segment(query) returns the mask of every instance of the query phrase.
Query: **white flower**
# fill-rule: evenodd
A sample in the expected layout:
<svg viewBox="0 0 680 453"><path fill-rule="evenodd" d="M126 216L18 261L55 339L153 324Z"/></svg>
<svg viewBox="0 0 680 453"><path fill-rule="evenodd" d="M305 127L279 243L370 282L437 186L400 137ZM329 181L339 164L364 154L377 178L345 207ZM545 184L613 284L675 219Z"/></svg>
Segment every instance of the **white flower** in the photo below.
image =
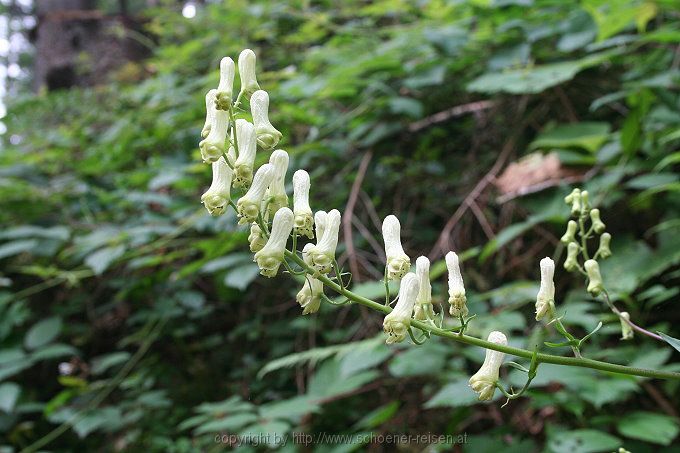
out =
<svg viewBox="0 0 680 453"><path fill-rule="evenodd" d="M226 151L226 141L228 125L228 113L222 110L217 110L213 105L212 120L207 137L199 143L199 146L203 160L208 163L212 163L218 160Z"/></svg>
<svg viewBox="0 0 680 453"><path fill-rule="evenodd" d="M258 90L252 96L250 101L251 111L257 137L257 142L259 146L265 150L273 149L278 143L282 136L280 132L271 125L268 114L269 104L269 97L266 91Z"/></svg>
<svg viewBox="0 0 680 453"><path fill-rule="evenodd" d="M621 312L619 316L620 316L620 320L622 332L622 340L628 340L633 338L634 334L632 327L629 323L630 319L630 316L628 312Z"/></svg>
<svg viewBox="0 0 680 453"><path fill-rule="evenodd" d="M217 161L212 163L212 170L213 176L212 183L208 190L201 196L201 201L211 215L216 216L223 214L227 207L230 200L230 193L232 177L232 171L227 164L224 157L220 157Z"/></svg>
<svg viewBox="0 0 680 453"><path fill-rule="evenodd" d="M430 262L428 258L423 255L416 260L416 273L419 283L419 292L416 301L414 315L414 319L423 320L434 319L434 314L432 302L430 276L429 277Z"/></svg>
<svg viewBox="0 0 680 453"><path fill-rule="evenodd" d="M313 226L314 222L313 215L309 202L310 180L309 174L304 170L297 170L293 176L293 210L295 217L295 230L297 234L306 236L311 239L314 237L313 232Z"/></svg>
<svg viewBox="0 0 680 453"><path fill-rule="evenodd" d="M323 235L327 219L328 214L324 211L320 210L315 213L314 217L315 231L315 235L318 243Z"/></svg>
<svg viewBox="0 0 680 453"><path fill-rule="evenodd" d="M317 312L320 306L321 296L324 291L324 286L321 281L311 276L306 274L304 284L302 288L296 295L296 300L303 309L303 315ZM303 253L303 259L308 265L312 265L309 253L314 246L313 244L309 243L304 246Z"/></svg>
<svg viewBox="0 0 680 453"><path fill-rule="evenodd" d="M385 246L386 256L386 268L388 281L402 278L410 269L410 259L403 249L400 236L400 223L396 216L390 215L384 219L382 226L382 232Z"/></svg>
<svg viewBox="0 0 680 453"><path fill-rule="evenodd" d="M215 104L217 90L212 89L205 95L206 113L206 117L204 125L201 132L201 136L204 140L208 136L214 120L214 113L216 109Z"/></svg>
<svg viewBox="0 0 680 453"><path fill-rule="evenodd" d="M540 287L536 297L536 302L535 306L536 310L536 320L539 321L548 313L549 317L554 309L555 288L553 278L554 278L555 264L553 260L547 257L540 260L540 268L541 276Z"/></svg>
<svg viewBox="0 0 680 453"><path fill-rule="evenodd" d="M260 206L264 197L267 188L273 176L274 170L272 164L265 164L260 167L256 173L252 184L250 188L246 193L237 203L237 212L239 219L238 223L242 225L255 222L260 212Z"/></svg>
<svg viewBox="0 0 680 453"><path fill-rule="evenodd" d="M258 224L252 222L250 232L248 239L250 251L254 253L259 251L263 248L266 243L266 241Z"/></svg>
<svg viewBox="0 0 680 453"><path fill-rule="evenodd" d="M415 274L409 273L401 280L397 303L394 309L385 318L383 324L383 330L388 336L385 343L390 344L403 341L407 334L410 326L411 318L414 307L419 290L418 278Z"/></svg>
<svg viewBox="0 0 680 453"><path fill-rule="evenodd" d="M496 351L487 348L485 359L483 364L477 373L470 378L469 383L473 390L478 393L478 399L481 401L491 400L495 391L496 385L499 378L499 370L504 358L504 353ZM507 338L502 332L494 331L488 335L488 341L497 344L507 346Z"/></svg>
<svg viewBox="0 0 680 453"><path fill-rule="evenodd" d="M282 208L275 214L269 239L264 247L254 255L254 261L256 261L262 275L268 277L274 277L277 273L278 269L284 258L287 240L292 230L293 226L294 215L290 209L286 208Z"/></svg>
<svg viewBox="0 0 680 453"><path fill-rule="evenodd" d="M466 305L466 295L462 276L459 265L459 259L456 253L450 251L445 258L448 271L448 288L450 309L449 311L452 316L457 317L465 317L468 313L468 309Z"/></svg>
<svg viewBox="0 0 680 453"><path fill-rule="evenodd" d="M596 296L602 292L604 288L602 279L597 261L591 259L584 262L584 267L588 277L589 281L587 288L587 290L591 295Z"/></svg>
<svg viewBox="0 0 680 453"><path fill-rule="evenodd" d="M253 170L256 153L256 140L255 129L253 124L243 119L237 119L235 130L236 142L238 146L238 156L234 165L234 187L246 188L250 186L253 178Z"/></svg>
<svg viewBox="0 0 680 453"><path fill-rule="evenodd" d="M280 208L288 206L288 197L285 190L285 178L289 163L289 158L288 153L282 150L276 150L271 154L269 162L273 167L274 171L272 179L265 195L264 203L266 203L267 213L272 215L277 212Z"/></svg>
<svg viewBox="0 0 680 453"><path fill-rule="evenodd" d="M321 236L317 236L317 243L314 247L310 248L308 252L311 264L320 273L326 274L330 272L333 266L338 239L339 228L341 219L340 212L334 209L327 214L323 227L323 232Z"/></svg>
<svg viewBox="0 0 680 453"><path fill-rule="evenodd" d="M220 110L228 111L231 106L233 87L233 83L235 72L235 68L234 61L229 57L224 57L220 62L220 80L218 85L215 103L217 109Z"/></svg>
<svg viewBox="0 0 680 453"><path fill-rule="evenodd" d="M240 54L238 60L238 66L241 85L239 96L247 97L256 91L260 88L256 78L256 54L250 49L244 49Z"/></svg>

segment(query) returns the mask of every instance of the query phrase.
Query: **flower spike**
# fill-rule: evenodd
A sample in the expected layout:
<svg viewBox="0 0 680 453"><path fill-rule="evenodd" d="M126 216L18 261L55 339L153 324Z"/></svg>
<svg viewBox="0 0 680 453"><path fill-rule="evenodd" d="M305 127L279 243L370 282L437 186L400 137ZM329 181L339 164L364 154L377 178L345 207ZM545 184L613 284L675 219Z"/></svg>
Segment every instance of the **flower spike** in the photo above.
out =
<svg viewBox="0 0 680 453"><path fill-rule="evenodd" d="M387 345L403 341L407 334L410 327L411 317L419 290L418 278L415 274L409 273L401 280L399 293L397 303L394 309L385 318L383 324L383 330L388 336L386 340Z"/></svg>
<svg viewBox="0 0 680 453"><path fill-rule="evenodd" d="M211 215L216 216L223 214L230 200L230 193L232 177L232 171L227 164L224 157L220 157L217 161L212 163L212 167L213 179L210 187L201 197L201 201Z"/></svg>
<svg viewBox="0 0 680 453"><path fill-rule="evenodd" d="M237 212L239 219L239 225L256 222L260 211L260 206L265 194L265 192L273 176L274 170L272 164L265 164L259 168L254 177L253 183L245 195L238 200L237 205Z"/></svg>
<svg viewBox="0 0 680 453"><path fill-rule="evenodd" d="M431 287L429 272L430 266L430 262L428 258L424 256L420 256L416 261L416 273L419 283L419 290L415 306L414 315L414 319L421 320L434 319L434 314L432 302Z"/></svg>
<svg viewBox="0 0 680 453"><path fill-rule="evenodd" d="M292 211L287 208L281 208L275 215L273 220L271 233L269 239L264 247L255 254L254 261L256 261L262 275L270 278L275 276L284 258L287 240L292 230L294 217Z"/></svg>
<svg viewBox="0 0 680 453"><path fill-rule="evenodd" d="M471 387L478 395L479 401L487 401L492 399L494 394L497 382L499 378L499 370L504 358L504 353L495 350L487 349L483 364L477 373L470 378L469 383ZM506 336L502 332L494 331L488 335L488 341L497 344L507 346L508 342Z"/></svg>
<svg viewBox="0 0 680 453"><path fill-rule="evenodd" d="M239 153L234 165L234 186L241 188L248 188L252 182L253 176L253 170L256 153L256 140L255 129L253 124L243 119L236 119L236 141Z"/></svg>
<svg viewBox="0 0 680 453"><path fill-rule="evenodd" d="M282 136L282 134L270 124L268 111L269 107L269 97L266 91L258 90L252 96L250 101L251 111L257 137L257 142L260 147L265 150L273 149L278 143Z"/></svg>
<svg viewBox="0 0 680 453"><path fill-rule="evenodd" d="M309 202L310 180L309 174L304 170L297 170L293 176L293 210L295 217L295 230L297 234L306 236L311 239L314 237L313 232L313 227L314 223L313 214Z"/></svg>
<svg viewBox="0 0 680 453"><path fill-rule="evenodd" d="M402 278L410 269L410 259L403 249L400 236L400 223L396 216L390 215L383 220L382 231L385 246L386 256L386 268L388 280L394 280Z"/></svg>
<svg viewBox="0 0 680 453"><path fill-rule="evenodd" d="M233 83L235 72L235 68L234 61L229 57L224 57L220 62L220 78L215 101L216 108L219 110L228 111L231 106L233 87Z"/></svg>
<svg viewBox="0 0 680 453"><path fill-rule="evenodd" d="M446 254L445 259L448 271L448 286L450 310L449 311L452 316L457 317L465 317L468 313L468 309L466 305L466 295L462 276L459 264L459 259L456 253L451 251Z"/></svg>
<svg viewBox="0 0 680 453"><path fill-rule="evenodd" d="M289 158L288 153L282 150L276 150L271 154L269 163L273 166L274 170L273 176L265 196L265 201L267 204L267 213L271 215L275 214L280 208L288 206L288 197L285 190L285 178L289 163Z"/></svg>
<svg viewBox="0 0 680 453"><path fill-rule="evenodd" d="M328 213L323 226L323 235L317 238L317 245L309 249L309 253L310 261L314 268L320 273L325 274L329 273L333 266L338 239L339 228L341 219L341 216L338 210L333 209Z"/></svg>
<svg viewBox="0 0 680 453"><path fill-rule="evenodd" d="M250 49L245 49L239 54L238 63L239 73L241 84L241 89L238 97L248 97L260 88L256 78L256 54Z"/></svg>

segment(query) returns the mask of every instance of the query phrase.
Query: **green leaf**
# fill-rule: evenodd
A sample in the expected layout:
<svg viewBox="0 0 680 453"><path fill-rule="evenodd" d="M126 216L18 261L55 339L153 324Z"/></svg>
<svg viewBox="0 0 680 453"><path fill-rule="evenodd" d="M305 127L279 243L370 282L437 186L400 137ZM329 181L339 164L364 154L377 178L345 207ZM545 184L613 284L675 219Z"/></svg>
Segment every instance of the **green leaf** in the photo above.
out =
<svg viewBox="0 0 680 453"><path fill-rule="evenodd" d="M30 330L27 333L24 339L24 345L27 349L32 350L48 344L58 336L62 327L62 322L60 318L56 317L52 317L43 320L32 326Z"/></svg>
<svg viewBox="0 0 680 453"><path fill-rule="evenodd" d="M626 415L618 422L617 427L618 431L623 435L630 438L637 439L660 445L670 445L678 434L679 429L678 424L674 418L666 415L650 412L643 412L641 411Z"/></svg>
<svg viewBox="0 0 680 453"><path fill-rule="evenodd" d="M212 420L202 424L193 431L197 435L206 433L233 432L240 429L249 424L254 422L259 419L255 414L249 413L239 413L215 420Z"/></svg>
<svg viewBox="0 0 680 453"><path fill-rule="evenodd" d="M31 358L36 361L53 359L66 356L78 356L78 350L72 346L65 344L58 343L56 344L50 344L35 351L31 354Z"/></svg>
<svg viewBox="0 0 680 453"><path fill-rule="evenodd" d="M121 351L123 352L116 352L96 357L92 360L91 371L94 375L98 375L103 373L112 367L128 361L131 355L127 352Z"/></svg>
<svg viewBox="0 0 680 453"><path fill-rule="evenodd" d="M666 334L661 332L657 332L664 340L679 352L680 352L680 340L677 339Z"/></svg>
<svg viewBox="0 0 680 453"><path fill-rule="evenodd" d="M541 133L529 146L530 149L569 148L574 148L583 149L593 153L599 149L608 138L610 130L610 124L602 122L582 122L572 124L560 125L552 129Z"/></svg>
<svg viewBox="0 0 680 453"><path fill-rule="evenodd" d="M38 241L30 239L31 240L22 240L14 241L3 244L0 248L0 259L15 255L33 250L38 244Z"/></svg>
<svg viewBox="0 0 680 453"><path fill-rule="evenodd" d="M611 451L622 445L619 439L611 435L595 430L585 429L566 432L558 432L552 435L548 443L548 447L551 452L558 453L593 453L607 451Z"/></svg>
<svg viewBox="0 0 680 453"><path fill-rule="evenodd" d="M392 401L392 402L376 409L370 412L363 417L354 425L354 429L371 429L379 426L392 418L397 411L400 405L399 401Z"/></svg>
<svg viewBox="0 0 680 453"><path fill-rule="evenodd" d="M283 419L295 422L302 416L311 413L317 412L320 408L319 404L315 402L314 398L308 395L304 395L281 401L277 401L259 406L260 417L264 419Z"/></svg>
<svg viewBox="0 0 680 453"><path fill-rule="evenodd" d="M17 384L12 382L8 382L0 385L0 410L10 414L13 410L21 392L21 387Z"/></svg>
<svg viewBox="0 0 680 453"><path fill-rule="evenodd" d="M428 409L443 407L457 407L474 405L479 402L477 395L469 386L468 377L463 377L447 385L442 388L425 403L424 407ZM494 396L494 401L500 397L500 392L496 392Z"/></svg>
<svg viewBox="0 0 680 453"><path fill-rule="evenodd" d="M271 447L281 446L285 443L286 435L290 428L289 424L282 421L276 420L254 424L246 428L240 433L240 437L244 439L261 439L261 442L266 442Z"/></svg>
<svg viewBox="0 0 680 453"><path fill-rule="evenodd" d="M91 254L85 259L85 264L89 266L97 275L101 275L114 261L122 256L125 252L125 245L118 245L109 247L102 248Z"/></svg>

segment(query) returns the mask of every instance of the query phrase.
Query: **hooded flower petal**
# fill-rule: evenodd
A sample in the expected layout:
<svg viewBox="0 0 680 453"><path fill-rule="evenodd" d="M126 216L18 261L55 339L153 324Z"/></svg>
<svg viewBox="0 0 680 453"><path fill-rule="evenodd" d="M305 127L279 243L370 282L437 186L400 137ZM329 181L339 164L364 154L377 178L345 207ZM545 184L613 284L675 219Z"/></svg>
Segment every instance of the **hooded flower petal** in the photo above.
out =
<svg viewBox="0 0 680 453"><path fill-rule="evenodd" d="M204 140L208 136L214 120L214 113L216 109L215 104L217 90L213 89L207 92L205 97L206 109L206 117L204 125L201 132L201 136Z"/></svg>
<svg viewBox="0 0 680 453"><path fill-rule="evenodd" d="M269 164L265 164L259 168L254 177L253 183L245 195L238 200L237 205L237 212L239 219L239 224L244 224L256 222L260 211L260 206L264 197L267 188L273 176L274 171L273 166Z"/></svg>
<svg viewBox="0 0 680 453"><path fill-rule="evenodd" d="M466 295L462 276L459 264L459 259L456 253L452 251L450 251L445 258L448 271L448 288L450 309L449 311L451 315L457 318L467 316L468 312L468 309L466 305Z"/></svg>
<svg viewBox="0 0 680 453"><path fill-rule="evenodd" d="M256 54L250 49L244 49L240 54L238 60L238 64L241 87L239 97L243 97L246 98L252 94L260 88L256 78Z"/></svg>
<svg viewBox="0 0 680 453"><path fill-rule="evenodd" d="M416 273L419 283L419 290L415 305L414 318L420 320L434 319L434 314L432 302L431 287L429 272L430 268L430 262L428 258L423 255L416 260Z"/></svg>
<svg viewBox="0 0 680 453"><path fill-rule="evenodd" d="M291 210L287 208L281 208L275 215L273 220L271 233L269 239L264 247L255 254L255 259L260 269L260 273L267 277L272 277L276 275L283 260L287 241L292 231L294 216Z"/></svg>
<svg viewBox="0 0 680 453"><path fill-rule="evenodd" d="M282 136L282 134L270 124L268 111L269 107L269 97L266 91L258 90L252 96L250 101L251 111L257 137L257 142L260 147L265 150L273 149L278 143Z"/></svg>
<svg viewBox="0 0 680 453"><path fill-rule="evenodd" d="M499 370L503 362L504 357L504 353L489 349L487 349L485 359L483 364L477 373L470 378L469 383L474 392L478 392L478 399L481 401L491 400L495 391L496 385L499 378ZM488 335L488 341L494 343L507 346L507 338L502 332L494 331Z"/></svg>
<svg viewBox="0 0 680 453"><path fill-rule="evenodd" d="M235 72L235 65L233 60L229 57L224 57L220 62L220 79L217 91L215 103L217 109L219 110L228 111L231 106L233 87L233 83Z"/></svg>
<svg viewBox="0 0 680 453"><path fill-rule="evenodd" d="M256 154L256 140L255 129L252 123L242 119L236 120L236 142L238 146L238 156L234 165L234 187L248 188L252 182L253 176L253 171Z"/></svg>
<svg viewBox="0 0 680 453"><path fill-rule="evenodd" d="M382 231L385 246L386 258L386 269L388 281L402 278L410 269L410 259L403 249L400 236L400 223L396 216L390 215L383 220Z"/></svg>
<svg viewBox="0 0 680 453"><path fill-rule="evenodd" d="M399 293L397 303L394 309L385 318L383 324L383 330L388 336L385 343L390 344L403 341L408 332L414 307L419 290L418 278L415 274L409 273L401 280Z"/></svg>
<svg viewBox="0 0 680 453"><path fill-rule="evenodd" d="M314 237L313 232L314 218L309 202L310 180L309 174L304 170L297 170L293 176L293 210L295 217L295 230L297 234L306 236L310 239Z"/></svg>
<svg viewBox="0 0 680 453"><path fill-rule="evenodd" d="M341 218L340 212L334 209L327 214L323 227L323 234L317 238L317 245L309 249L309 255L311 263L318 272L325 274L331 271L335 258L335 254L338 241L338 236Z"/></svg>
<svg viewBox="0 0 680 453"><path fill-rule="evenodd" d="M212 163L212 168L213 178L211 186L201 197L201 201L211 215L216 216L223 214L230 201L230 193L232 177L232 171L227 164L224 157L220 157L217 161Z"/></svg>
<svg viewBox="0 0 680 453"><path fill-rule="evenodd" d="M269 163L273 166L274 170L273 176L265 196L265 201L268 215L272 215L277 212L280 208L288 206L288 197L285 190L285 178L289 163L289 158L288 153L282 150L276 150L271 154Z"/></svg>
<svg viewBox="0 0 680 453"><path fill-rule="evenodd" d="M550 314L554 309L554 304L555 290L553 278L554 278L555 264L553 260L547 257L540 261L540 266L541 276L540 287L537 295L535 309L536 307L536 320L538 321L543 318L546 314Z"/></svg>

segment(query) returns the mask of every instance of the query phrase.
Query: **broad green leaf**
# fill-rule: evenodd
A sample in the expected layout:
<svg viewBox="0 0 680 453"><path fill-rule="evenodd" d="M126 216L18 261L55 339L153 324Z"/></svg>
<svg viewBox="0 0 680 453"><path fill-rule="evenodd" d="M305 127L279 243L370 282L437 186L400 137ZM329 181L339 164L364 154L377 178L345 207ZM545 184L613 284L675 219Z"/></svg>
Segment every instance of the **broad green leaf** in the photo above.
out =
<svg viewBox="0 0 680 453"><path fill-rule="evenodd" d="M61 331L62 325L61 319L57 317L52 317L43 320L32 326L30 330L27 333L24 339L24 344L27 349L31 350L36 349L49 343L57 337Z"/></svg>
<svg viewBox="0 0 680 453"><path fill-rule="evenodd" d="M76 356L79 354L77 349L70 345L58 343L54 344L50 344L36 350L31 354L31 358L36 361L53 359L66 356Z"/></svg>
<svg viewBox="0 0 680 453"><path fill-rule="evenodd" d="M102 248L91 254L85 259L85 263L98 275L101 275L114 261L122 256L125 252L125 245L116 245L118 246L113 246Z"/></svg>
<svg viewBox="0 0 680 453"><path fill-rule="evenodd" d="M428 409L443 407L456 407L473 405L479 402L477 395L469 386L468 377L463 377L443 387L424 404L424 407ZM498 399L501 395L499 391L494 394L494 400Z"/></svg>
<svg viewBox="0 0 680 453"><path fill-rule="evenodd" d="M10 414L13 410L21 392L21 388L18 384L11 382L0 384L0 411L3 411Z"/></svg>
<svg viewBox="0 0 680 453"><path fill-rule="evenodd" d="M21 240L13 241L0 245L0 259L15 255L26 252L33 251L38 244L37 240L28 239L30 240Z"/></svg>
<svg viewBox="0 0 680 453"><path fill-rule="evenodd" d="M557 432L552 435L548 443L549 452L558 453L592 453L608 451L612 451L622 445L619 439L607 433L588 429L565 432Z"/></svg>
<svg viewBox="0 0 680 453"><path fill-rule="evenodd" d="M298 421L301 416L318 411L320 407L313 397L306 395L295 397L289 399L265 404L259 407L259 411L261 419L284 419L293 422Z"/></svg>
<svg viewBox="0 0 680 453"><path fill-rule="evenodd" d="M273 420L260 423L254 424L246 428L239 434L241 438L245 440L251 439L255 442L264 443L273 448L285 444L287 438L286 433L290 430L290 426L288 423L278 420Z"/></svg>
<svg viewBox="0 0 680 453"><path fill-rule="evenodd" d="M447 347L440 343L429 341L421 346L410 347L405 351L396 354L389 364L389 370L392 375L396 377L402 377L424 375L437 375L443 368L446 362ZM419 336L420 332L416 329L414 334Z"/></svg>
<svg viewBox="0 0 680 453"><path fill-rule="evenodd" d="M130 353L122 351L124 352L116 352L97 357L92 360L91 371L94 375L98 375L102 374L112 367L124 363L128 361L130 357Z"/></svg>
<svg viewBox="0 0 680 453"><path fill-rule="evenodd" d="M583 149L593 153L599 149L607 139L610 131L610 124L601 122L582 122L572 124L560 125L547 131L543 132L530 144L529 149L570 148L574 148Z"/></svg>
<svg viewBox="0 0 680 453"><path fill-rule="evenodd" d="M664 340L679 352L680 352L680 340L679 340L661 332L657 332Z"/></svg>
<svg viewBox="0 0 680 453"><path fill-rule="evenodd" d="M355 429L371 429L379 426L392 418L399 408L400 404L398 401L393 401L370 412L362 417L354 426Z"/></svg>
<svg viewBox="0 0 680 453"><path fill-rule="evenodd" d="M256 415L251 413L239 413L215 420L208 421L203 423L194 430L194 434L198 435L208 433L231 432L241 429L245 426L254 422L259 419Z"/></svg>
<svg viewBox="0 0 680 453"><path fill-rule="evenodd" d="M640 411L623 415L622 419L618 422L617 427L619 433L627 437L641 440L656 444L665 445L670 445L677 435L679 430L678 423L674 418L666 415L650 412L644 412Z"/></svg>

